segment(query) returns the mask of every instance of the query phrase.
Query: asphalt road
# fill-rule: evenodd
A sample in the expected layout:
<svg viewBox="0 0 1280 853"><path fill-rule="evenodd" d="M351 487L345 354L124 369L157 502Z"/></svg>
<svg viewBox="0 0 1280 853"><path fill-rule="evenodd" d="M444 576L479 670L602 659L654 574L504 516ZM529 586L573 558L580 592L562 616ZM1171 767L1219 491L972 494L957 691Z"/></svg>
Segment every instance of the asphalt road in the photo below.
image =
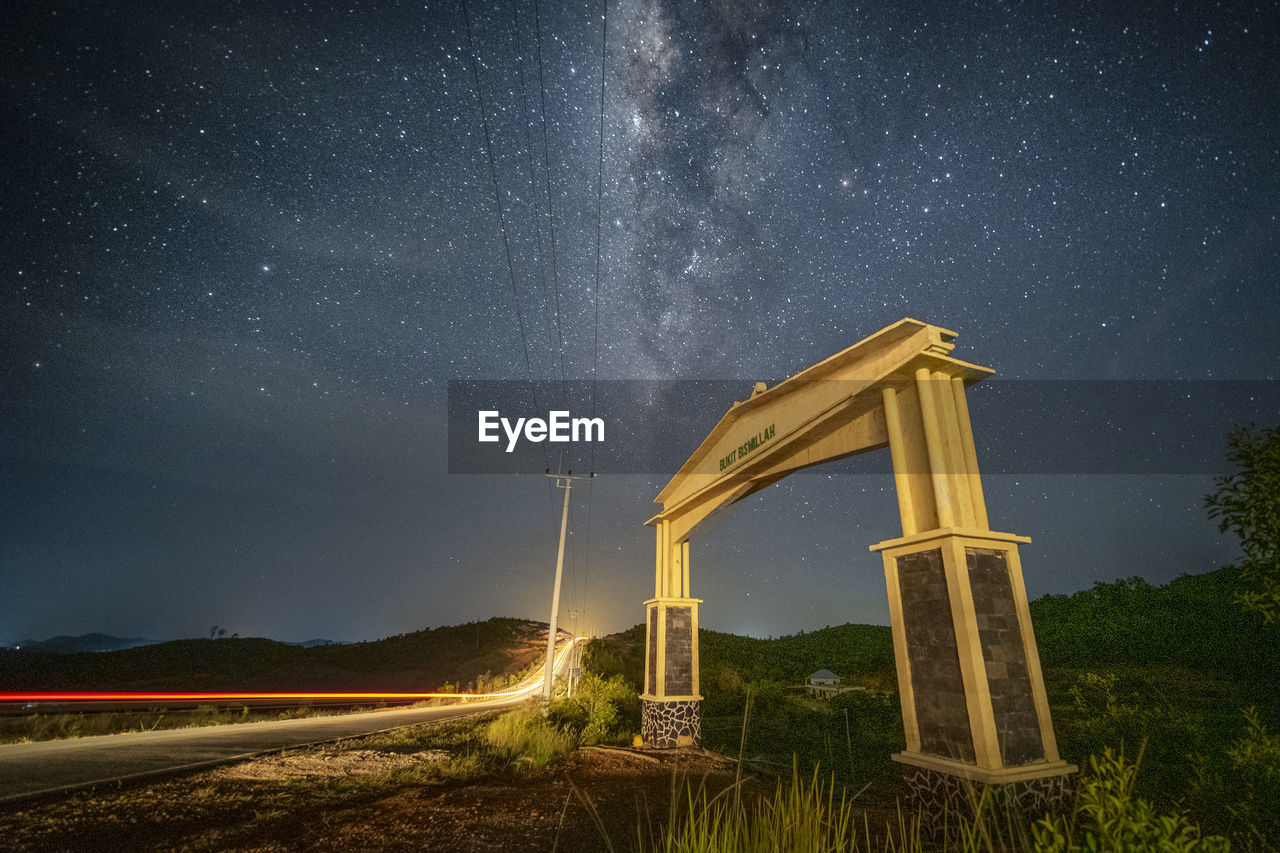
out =
<svg viewBox="0 0 1280 853"><path fill-rule="evenodd" d="M389 709L336 716L259 722L0 745L0 805L37 795L168 774L242 760L262 753L384 731L389 729L513 706L537 693L542 683L542 669L536 676L520 685L515 695L465 701L452 705L422 708ZM558 651L557 675L566 670L571 655Z"/></svg>

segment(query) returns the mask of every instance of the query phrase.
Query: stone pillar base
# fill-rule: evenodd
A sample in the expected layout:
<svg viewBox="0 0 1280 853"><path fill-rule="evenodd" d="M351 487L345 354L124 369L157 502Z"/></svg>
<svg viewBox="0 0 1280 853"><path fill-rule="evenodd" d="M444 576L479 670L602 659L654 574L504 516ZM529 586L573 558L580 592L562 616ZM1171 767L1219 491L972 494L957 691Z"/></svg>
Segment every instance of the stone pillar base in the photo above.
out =
<svg viewBox="0 0 1280 853"><path fill-rule="evenodd" d="M651 748L670 748L699 745L701 740L701 699L649 699L641 697L641 736L645 746Z"/></svg>
<svg viewBox="0 0 1280 853"><path fill-rule="evenodd" d="M1046 814L1062 814L1069 811L1072 803L1073 787L1071 777L1065 774L1022 779L999 783L985 782L923 767L907 767L905 773L906 801L922 819L925 833L932 835L945 829L953 834L957 827L956 816L973 816L975 807L988 787L994 814L1003 814L1010 811L1022 812L1031 817L1040 817Z"/></svg>

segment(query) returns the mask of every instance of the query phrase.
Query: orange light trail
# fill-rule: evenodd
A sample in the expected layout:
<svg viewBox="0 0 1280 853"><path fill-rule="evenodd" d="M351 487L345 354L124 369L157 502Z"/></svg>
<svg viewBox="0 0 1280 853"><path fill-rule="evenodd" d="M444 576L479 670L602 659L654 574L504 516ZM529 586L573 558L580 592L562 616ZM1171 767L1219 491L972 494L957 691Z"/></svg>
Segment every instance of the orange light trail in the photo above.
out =
<svg viewBox="0 0 1280 853"><path fill-rule="evenodd" d="M524 690L500 693L470 694L426 692L422 693L328 692L271 692L249 693L223 692L145 692L123 691L36 691L0 692L0 702L65 702L88 701L169 701L173 702L194 701L298 700L338 700L361 699L423 700L439 698L497 698L516 695Z"/></svg>
<svg viewBox="0 0 1280 853"><path fill-rule="evenodd" d="M500 694L420 693L282 692L245 693L225 692L137 692L115 691L65 691L61 692L0 692L0 702L64 702L87 701L187 701L308 700L387 699L402 700L423 700L437 698L496 698L501 696L514 695L517 691Z"/></svg>

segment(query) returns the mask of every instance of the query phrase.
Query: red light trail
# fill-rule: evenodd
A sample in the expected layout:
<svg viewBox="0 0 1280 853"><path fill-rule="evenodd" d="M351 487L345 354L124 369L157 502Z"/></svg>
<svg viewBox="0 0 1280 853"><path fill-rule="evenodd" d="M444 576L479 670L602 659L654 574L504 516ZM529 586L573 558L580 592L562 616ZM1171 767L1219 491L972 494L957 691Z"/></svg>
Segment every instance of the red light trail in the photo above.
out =
<svg viewBox="0 0 1280 853"><path fill-rule="evenodd" d="M145 692L123 691L36 691L0 692L0 703L9 702L146 701L157 702L280 700L294 701L309 700L344 700L357 699L414 701L441 698L495 698L514 695L525 691L516 690L499 693L477 694L443 693L311 692L269 692L247 693L225 692Z"/></svg>

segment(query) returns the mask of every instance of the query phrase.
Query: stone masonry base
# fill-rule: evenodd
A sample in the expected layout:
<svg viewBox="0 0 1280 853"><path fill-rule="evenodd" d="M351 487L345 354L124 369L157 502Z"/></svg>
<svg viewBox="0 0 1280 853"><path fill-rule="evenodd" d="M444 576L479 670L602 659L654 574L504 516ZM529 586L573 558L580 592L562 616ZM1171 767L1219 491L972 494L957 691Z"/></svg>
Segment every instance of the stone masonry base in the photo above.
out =
<svg viewBox="0 0 1280 853"><path fill-rule="evenodd" d="M674 700L668 701L641 699L641 735L645 746L652 748L671 748L682 746L699 745L701 737L701 700Z"/></svg>

